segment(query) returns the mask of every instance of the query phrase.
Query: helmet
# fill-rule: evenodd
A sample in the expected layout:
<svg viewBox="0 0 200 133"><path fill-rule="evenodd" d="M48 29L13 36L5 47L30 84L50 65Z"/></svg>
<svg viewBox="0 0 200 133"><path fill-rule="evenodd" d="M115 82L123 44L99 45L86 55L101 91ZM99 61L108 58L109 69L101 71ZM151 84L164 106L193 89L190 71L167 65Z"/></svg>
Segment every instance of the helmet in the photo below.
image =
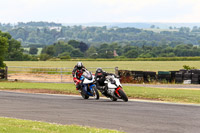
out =
<svg viewBox="0 0 200 133"><path fill-rule="evenodd" d="M98 76L100 76L104 73L103 72L102 68L97 68L96 72Z"/></svg>
<svg viewBox="0 0 200 133"><path fill-rule="evenodd" d="M83 65L82 62L78 62L77 64L77 68L80 69L82 69Z"/></svg>

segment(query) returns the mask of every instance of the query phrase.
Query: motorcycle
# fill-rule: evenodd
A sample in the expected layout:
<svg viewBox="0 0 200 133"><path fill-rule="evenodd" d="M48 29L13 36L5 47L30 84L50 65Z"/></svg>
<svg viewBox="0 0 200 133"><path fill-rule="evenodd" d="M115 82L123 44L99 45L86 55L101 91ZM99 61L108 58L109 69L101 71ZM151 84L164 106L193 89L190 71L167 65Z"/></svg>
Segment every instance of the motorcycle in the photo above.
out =
<svg viewBox="0 0 200 133"><path fill-rule="evenodd" d="M93 75L92 74L92 73L87 70L82 74L82 75L80 79L81 83L80 82L81 88L79 91L81 95L84 99L88 99L91 95L92 96L97 100L99 99L99 94L95 84L94 83L95 80Z"/></svg>
<svg viewBox="0 0 200 133"><path fill-rule="evenodd" d="M119 78L118 78L114 75L108 75L107 77L106 75L106 80L103 82L106 84L105 88L100 90L103 95L109 98L113 101L117 101L117 99L121 99L126 102L128 101L128 98L124 91L123 92L122 86L120 82Z"/></svg>

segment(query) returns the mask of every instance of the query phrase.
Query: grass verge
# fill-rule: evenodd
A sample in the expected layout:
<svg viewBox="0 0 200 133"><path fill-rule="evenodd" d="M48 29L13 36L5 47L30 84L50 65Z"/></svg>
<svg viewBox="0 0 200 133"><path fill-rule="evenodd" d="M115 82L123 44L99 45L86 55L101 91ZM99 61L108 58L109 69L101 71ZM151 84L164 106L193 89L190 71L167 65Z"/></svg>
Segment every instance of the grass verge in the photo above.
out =
<svg viewBox="0 0 200 133"><path fill-rule="evenodd" d="M27 120L23 120L10 118L6 118L0 117L0 132L3 133L122 133L120 132L115 130L103 129L94 128L81 126L73 125L63 125L47 123L43 122L39 122Z"/></svg>
<svg viewBox="0 0 200 133"><path fill-rule="evenodd" d="M157 88L145 87L127 86L123 86L124 90L129 98L144 99L156 100L163 101L175 102L186 103L196 103L200 104L200 90L195 90L189 89L191 90L181 89L173 89ZM0 90L22 90L30 92L47 93L66 94L79 94L78 91L75 90L75 88L74 84L66 84L46 83L32 83L14 82L0 82Z"/></svg>

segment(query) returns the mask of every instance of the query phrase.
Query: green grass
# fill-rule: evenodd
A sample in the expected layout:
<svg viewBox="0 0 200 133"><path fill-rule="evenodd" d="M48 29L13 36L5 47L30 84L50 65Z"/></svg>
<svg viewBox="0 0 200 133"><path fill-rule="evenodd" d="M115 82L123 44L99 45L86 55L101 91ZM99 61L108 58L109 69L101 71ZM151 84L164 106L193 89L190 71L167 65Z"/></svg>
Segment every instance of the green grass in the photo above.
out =
<svg viewBox="0 0 200 133"><path fill-rule="evenodd" d="M196 90L176 89L159 88L141 87L137 87L125 86L124 89L128 97L143 99L150 99L164 101L172 102L189 103L196 103L200 104L200 90Z"/></svg>
<svg viewBox="0 0 200 133"><path fill-rule="evenodd" d="M2 90L7 89L11 90L20 89L40 89L53 90L57 92L58 93L63 93L78 94L78 91L75 90L75 85L73 84L51 83L32 83L16 82L0 82L0 89Z"/></svg>
<svg viewBox="0 0 200 133"><path fill-rule="evenodd" d="M39 122L27 120L23 120L10 118L4 118L0 117L0 133L122 133L120 132L115 130L101 129L88 127L73 125L66 125L52 124L43 122Z"/></svg>
<svg viewBox="0 0 200 133"><path fill-rule="evenodd" d="M181 89L171 89L157 88L145 87L127 86L123 86L124 90L129 98L143 99L147 99L163 101L175 102L188 103L196 103L200 104L200 90L195 90L189 89L191 90ZM75 90L75 88L74 84L66 84L46 83L30 83L10 82L0 82L0 90L4 90L7 89L11 90L18 89L44 89L54 91L54 93L58 93L62 94L63 93L68 94L66 93L73 94L79 94L78 91Z"/></svg>
<svg viewBox="0 0 200 133"><path fill-rule="evenodd" d="M94 68L101 67L103 68L108 67L119 67L120 70L125 70L123 69L129 70L133 70L152 71L169 71L178 70L183 68L183 65L187 65L193 67L199 68L200 70L200 61L82 61L85 67L96 67ZM77 62L78 61L5 61L6 65L9 66L15 66L34 67L69 67L71 68L75 66Z"/></svg>

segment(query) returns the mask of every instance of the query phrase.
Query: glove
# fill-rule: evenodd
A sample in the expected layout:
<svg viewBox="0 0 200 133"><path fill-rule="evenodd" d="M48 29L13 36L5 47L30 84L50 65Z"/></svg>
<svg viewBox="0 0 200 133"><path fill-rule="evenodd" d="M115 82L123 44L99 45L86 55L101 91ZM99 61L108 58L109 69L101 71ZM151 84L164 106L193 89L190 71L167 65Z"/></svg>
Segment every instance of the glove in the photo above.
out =
<svg viewBox="0 0 200 133"><path fill-rule="evenodd" d="M74 77L73 80L75 83L78 82L80 82L80 80L78 80L78 79Z"/></svg>

